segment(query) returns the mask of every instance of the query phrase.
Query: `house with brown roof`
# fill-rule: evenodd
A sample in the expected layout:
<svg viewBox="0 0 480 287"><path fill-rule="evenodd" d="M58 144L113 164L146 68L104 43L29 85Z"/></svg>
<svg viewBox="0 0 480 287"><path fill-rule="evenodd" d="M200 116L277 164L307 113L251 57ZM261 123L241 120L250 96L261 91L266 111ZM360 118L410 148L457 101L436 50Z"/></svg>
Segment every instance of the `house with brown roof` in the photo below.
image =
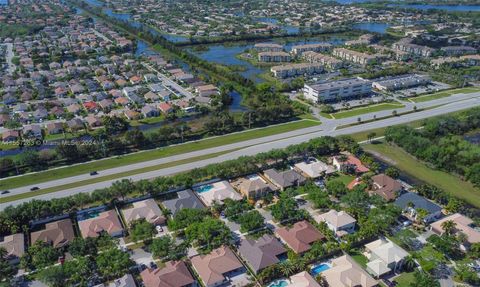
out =
<svg viewBox="0 0 480 287"><path fill-rule="evenodd" d="M300 254L310 250L312 244L318 241L325 239L325 236L318 231L312 224L305 220L295 223L291 228L287 227L283 227L276 229L275 233L280 240L284 243L296 253Z"/></svg>
<svg viewBox="0 0 480 287"><path fill-rule="evenodd" d="M391 201L396 199L397 195L402 191L403 187L401 183L394 179L384 174L379 174L372 177L372 189L368 192L372 195L375 194L380 196L387 201Z"/></svg>
<svg viewBox="0 0 480 287"><path fill-rule="evenodd" d="M86 219L78 222L79 227L81 234L83 238L92 237L98 237L103 231L114 237L122 236L124 231L121 223L115 211L114 210L110 210L98 214L98 216Z"/></svg>
<svg viewBox="0 0 480 287"><path fill-rule="evenodd" d="M89 116L85 117L85 120L89 126L93 128L94 127L98 127L102 125L102 123L100 119L96 116L92 115L87 115Z"/></svg>
<svg viewBox="0 0 480 287"><path fill-rule="evenodd" d="M334 259L331 262L331 268L322 272L321 276L329 286L334 287L370 287L377 286L378 282L374 279L357 263L349 255L345 255Z"/></svg>
<svg viewBox="0 0 480 287"><path fill-rule="evenodd" d="M45 224L44 229L37 231L31 233L31 243L33 244L37 241L43 241L51 245L56 248L64 246L73 240L75 236L72 223L70 219L65 219L56 221Z"/></svg>
<svg viewBox="0 0 480 287"><path fill-rule="evenodd" d="M12 142L18 140L20 135L19 131L15 130L10 130L6 129L2 134L2 140L5 142Z"/></svg>
<svg viewBox="0 0 480 287"><path fill-rule="evenodd" d="M50 134L57 134L62 133L64 129L63 127L63 123L59 122L49 122L46 126L47 132Z"/></svg>
<svg viewBox="0 0 480 287"><path fill-rule="evenodd" d="M239 252L241 256L253 271L256 275L262 270L267 267L275 264L280 262L280 257L286 254L287 250L278 240L278 239L270 235L266 234L256 240L245 238L242 239L238 248L238 252Z"/></svg>
<svg viewBox="0 0 480 287"><path fill-rule="evenodd" d="M159 104L158 107L164 114L168 114L172 112L173 112L173 108L172 105L171 105L167 103L163 102Z"/></svg>
<svg viewBox="0 0 480 287"><path fill-rule="evenodd" d="M370 171L368 167L367 167L356 157L351 154L347 154L333 157L332 162L335 167L338 171L342 171L351 170L358 174L366 173L366 172Z"/></svg>
<svg viewBox="0 0 480 287"><path fill-rule="evenodd" d="M9 236L0 237L0 248L4 248L6 251L6 258L10 263L15 264L20 262L20 258L22 257L25 252L25 239L23 233L16 233L18 234L7 235Z"/></svg>
<svg viewBox="0 0 480 287"><path fill-rule="evenodd" d="M146 287L191 287L195 286L195 281L188 269L186 265L183 261L170 261L165 263L164 268L148 269L143 270L140 275Z"/></svg>
<svg viewBox="0 0 480 287"><path fill-rule="evenodd" d="M288 187L297 186L304 184L306 180L302 175L291 169L284 171L279 172L275 169L268 169L263 172L265 177L282 191Z"/></svg>
<svg viewBox="0 0 480 287"><path fill-rule="evenodd" d="M199 276L203 283L207 287L214 287L228 282L230 276L234 274L245 273L245 268L230 248L226 246L222 246L206 255L198 255L191 258L192 266Z"/></svg>
<svg viewBox="0 0 480 287"><path fill-rule="evenodd" d="M266 195L267 193L278 190L278 188L257 175L251 175L235 180L232 184L241 194L249 199L258 199Z"/></svg>
<svg viewBox="0 0 480 287"><path fill-rule="evenodd" d="M125 209L122 212L126 223L129 225L135 220L144 219L148 222L155 225L160 225L165 223L166 219L161 210L154 199L148 199L139 201L132 203L133 207Z"/></svg>
<svg viewBox="0 0 480 287"><path fill-rule="evenodd" d="M465 250L468 250L471 244L478 243L480 242L480 230L475 225L473 220L459 213L455 213L435 222L430 225L432 231L439 235L443 235L444 233L443 223L447 221L453 221L455 225L454 228L454 233L457 234L462 233L466 235L466 242L463 243L461 247Z"/></svg>

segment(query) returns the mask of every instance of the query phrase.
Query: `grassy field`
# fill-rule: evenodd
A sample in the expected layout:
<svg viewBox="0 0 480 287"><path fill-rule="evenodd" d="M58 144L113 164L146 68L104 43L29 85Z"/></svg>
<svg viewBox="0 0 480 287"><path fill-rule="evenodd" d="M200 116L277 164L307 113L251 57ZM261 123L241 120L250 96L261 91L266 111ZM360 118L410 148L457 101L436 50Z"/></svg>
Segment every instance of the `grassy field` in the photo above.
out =
<svg viewBox="0 0 480 287"><path fill-rule="evenodd" d="M470 87L465 87L467 88L454 89L450 90L442 91L436 93L420 96L408 99L410 100L410 101L415 103L429 101L433 100L450 96L456 94L464 93L466 94L470 93L479 92L480 88Z"/></svg>
<svg viewBox="0 0 480 287"><path fill-rule="evenodd" d="M425 164L417 160L402 149L400 148L382 143L380 144L368 144L364 146L365 150L378 153L393 161L395 166L411 176L420 180L426 183L434 185L457 197L465 200L476 207L480 207L480 190L474 187L471 183L464 181L457 177L446 172L430 168Z"/></svg>
<svg viewBox="0 0 480 287"><path fill-rule="evenodd" d="M412 284L415 280L414 276L414 272L407 272L403 273L394 279L393 281L397 283L396 287L409 287L411 282Z"/></svg>
<svg viewBox="0 0 480 287"><path fill-rule="evenodd" d="M307 120L303 120L294 122L237 133L213 138L209 138L201 141L187 143L179 145L141 152L136 153L123 156L86 163L63 168L49 170L28 175L0 180L0 190L10 189L22 186L29 185L72 176L88 173L94 170L98 171L130 164L181 154L234 143L300 129L315 126L321 123L317 121Z"/></svg>
<svg viewBox="0 0 480 287"><path fill-rule="evenodd" d="M405 106L403 104L395 103L380 103L382 104L377 104L364 107L356 108L350 110L338 112L331 114L334 118L338 119L361 115L369 113L382 111L386 110L390 110L402 108Z"/></svg>
<svg viewBox="0 0 480 287"><path fill-rule="evenodd" d="M351 134L350 136L355 140L358 142L364 141L368 140L368 134L373 132L376 134L375 137L380 137L384 136L385 131L387 127L385 127L381 128L373 129L357 133ZM422 126L424 122L424 120L417 120L419 121L414 121L404 124L412 127L417 128Z"/></svg>
<svg viewBox="0 0 480 287"><path fill-rule="evenodd" d="M226 151L217 153L209 154L177 161L142 168L105 176L96 177L86 180L74 182L49 188L41 189L37 191L28 192L9 196L4 196L0 198L0 204L22 199L40 195L46 194L63 190L110 180L114 179L157 170L174 166L207 159L219 156L236 150L236 149Z"/></svg>

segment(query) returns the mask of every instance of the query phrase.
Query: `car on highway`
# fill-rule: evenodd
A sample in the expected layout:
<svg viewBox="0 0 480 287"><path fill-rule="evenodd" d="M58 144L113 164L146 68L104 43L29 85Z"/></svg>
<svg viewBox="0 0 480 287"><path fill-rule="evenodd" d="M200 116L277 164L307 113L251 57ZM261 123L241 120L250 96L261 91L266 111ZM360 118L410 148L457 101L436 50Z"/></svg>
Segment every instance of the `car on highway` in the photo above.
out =
<svg viewBox="0 0 480 287"><path fill-rule="evenodd" d="M36 186L34 187L33 187L29 190L31 191L35 191L40 189L40 188Z"/></svg>
<svg viewBox="0 0 480 287"><path fill-rule="evenodd" d="M90 176L94 176L99 174L98 173L97 171L92 171L91 173L90 171Z"/></svg>
<svg viewBox="0 0 480 287"><path fill-rule="evenodd" d="M5 190L0 193L2 194L7 194L11 192L9 190Z"/></svg>

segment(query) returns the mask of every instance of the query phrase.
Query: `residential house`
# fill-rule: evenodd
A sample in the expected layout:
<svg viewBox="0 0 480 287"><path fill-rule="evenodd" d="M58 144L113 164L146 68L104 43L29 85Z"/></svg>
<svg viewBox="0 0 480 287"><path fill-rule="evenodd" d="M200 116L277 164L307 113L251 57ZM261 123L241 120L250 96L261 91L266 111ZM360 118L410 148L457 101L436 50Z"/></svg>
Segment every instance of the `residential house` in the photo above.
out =
<svg viewBox="0 0 480 287"><path fill-rule="evenodd" d="M87 123L91 128L98 127L102 126L102 123L98 116L91 115L87 115L89 116L85 117L85 120Z"/></svg>
<svg viewBox="0 0 480 287"><path fill-rule="evenodd" d="M5 142L13 142L18 140L20 136L20 133L18 132L20 131L7 129L3 131L2 136L2 140Z"/></svg>
<svg viewBox="0 0 480 287"><path fill-rule="evenodd" d="M298 273L289 277L289 283L285 286L288 287L321 287L321 286L308 272L304 271L299 273Z"/></svg>
<svg viewBox="0 0 480 287"><path fill-rule="evenodd" d="M404 260L409 254L404 250L400 247L387 238L382 238L375 241L365 245L368 260L370 261L367 264L367 271L375 277L378 278L383 275L392 272L397 272L401 270Z"/></svg>
<svg viewBox="0 0 480 287"><path fill-rule="evenodd" d="M378 282L373 278L354 260L349 255L346 255L336 258L331 261L331 268L322 272L321 276L327 284L331 287L370 287L377 286Z"/></svg>
<svg viewBox="0 0 480 287"><path fill-rule="evenodd" d="M126 109L125 111L124 109L124 114L127 119L130 120L135 120L139 118L140 118L140 113L134 110Z"/></svg>
<svg viewBox="0 0 480 287"><path fill-rule="evenodd" d="M98 237L103 231L114 237L122 236L124 231L121 223L115 211L113 210L103 212L99 213L98 216L86 219L78 222L80 232L83 238L92 237Z"/></svg>
<svg viewBox="0 0 480 287"><path fill-rule="evenodd" d="M40 125L36 125L27 125L23 126L23 128L22 133L24 138L39 138L39 139L43 138L42 129Z"/></svg>
<svg viewBox="0 0 480 287"><path fill-rule="evenodd" d="M191 274L186 265L183 261L170 261L165 263L165 266L161 268L151 269L148 268L141 272L140 275L144 283L145 287L192 287L196 286L195 281Z"/></svg>
<svg viewBox="0 0 480 287"><path fill-rule="evenodd" d="M68 127L71 131L77 131L85 128L84 123L81 118L74 118L66 122Z"/></svg>
<svg viewBox="0 0 480 287"><path fill-rule="evenodd" d="M332 158L332 162L336 169L343 172L347 171L347 172L351 171L357 173L355 174L360 174L368 172L369 170L358 158L350 154L345 154L347 155L336 156Z"/></svg>
<svg viewBox="0 0 480 287"><path fill-rule="evenodd" d="M165 223L166 219L163 215L161 210L154 199L148 199L132 203L133 207L122 210L126 224L129 225L135 220L144 219L148 222L155 225L160 225Z"/></svg>
<svg viewBox="0 0 480 287"><path fill-rule="evenodd" d="M304 177L292 169L280 172L275 169L269 169L264 172L264 176L282 191L288 187L297 186L304 184L306 180Z"/></svg>
<svg viewBox="0 0 480 287"><path fill-rule="evenodd" d="M395 199L403 189L402 184L396 180L384 174L379 174L372 177L372 189L368 192L372 195L375 194L380 196L387 201L391 201Z"/></svg>
<svg viewBox="0 0 480 287"><path fill-rule="evenodd" d="M295 169L298 171L303 175L309 178L317 178L334 173L335 173L335 168L332 166L325 163L321 161L314 161L309 163L305 162L302 162L295 164Z"/></svg>
<svg viewBox="0 0 480 287"><path fill-rule="evenodd" d="M285 255L287 251L278 239L270 235L266 234L256 240L245 238L242 239L238 248L238 252L249 266L252 271L257 274L265 268L280 262L280 258Z"/></svg>
<svg viewBox="0 0 480 287"><path fill-rule="evenodd" d="M15 234L9 235L0 238L0 248L4 248L6 251L6 258L11 264L15 264L19 263L21 258L25 252L25 239L23 233L19 233Z"/></svg>
<svg viewBox="0 0 480 287"><path fill-rule="evenodd" d="M38 241L42 241L52 245L55 248L64 246L71 242L75 237L74 232L73 225L70 219L64 219L45 224L44 228L40 230L31 233L31 243L33 244Z"/></svg>
<svg viewBox="0 0 480 287"><path fill-rule="evenodd" d="M160 113L156 106L152 105L144 105L146 106L142 107L141 112L145 118L153 117L157 117L161 114Z"/></svg>
<svg viewBox="0 0 480 287"><path fill-rule="evenodd" d="M218 90L216 86L210 84L208 85L197 86L195 89L196 93L200 96L205 97L209 97L213 95L218 94Z"/></svg>
<svg viewBox="0 0 480 287"><path fill-rule="evenodd" d="M46 126L46 127L48 134L58 134L63 132L64 130L63 123L61 122L49 122Z"/></svg>
<svg viewBox="0 0 480 287"><path fill-rule="evenodd" d="M108 287L136 287L136 284L134 279L132 275L131 274L127 274L115 280L109 284L108 283Z"/></svg>
<svg viewBox="0 0 480 287"><path fill-rule="evenodd" d="M325 222L330 230L334 232L337 237L340 237L350 233L353 233L355 229L356 221L354 218L344 211L337 211L333 209L325 213L319 215L314 218L316 222Z"/></svg>
<svg viewBox="0 0 480 287"><path fill-rule="evenodd" d="M223 203L224 200L229 199L237 201L242 199L242 196L235 191L231 184L227 181L221 181L210 184L204 185L194 189L196 192L199 198L203 201L206 206L212 206L214 202Z"/></svg>
<svg viewBox="0 0 480 287"><path fill-rule="evenodd" d="M415 193L410 192L406 192L397 198L394 203L396 205L406 212L411 218L416 220L418 215L418 210L421 209L425 210L427 214L423 219L423 222L428 223L436 220L442 217L442 208L436 204Z"/></svg>
<svg viewBox="0 0 480 287"><path fill-rule="evenodd" d="M291 228L287 227L276 228L275 234L281 239L282 243L283 242L296 253L300 254L310 250L312 244L318 241L325 239L324 235L323 235L311 224L306 220L295 223Z"/></svg>
<svg viewBox="0 0 480 287"><path fill-rule="evenodd" d="M228 246L223 246L205 255L198 255L191 258L192 267L196 271L203 283L207 287L215 287L227 282L228 278L232 275L245 272L245 268Z"/></svg>
<svg viewBox="0 0 480 287"><path fill-rule="evenodd" d="M443 227L444 222L450 221L454 221L454 234L462 233L466 235L466 241L460 246L464 250L468 250L471 245L475 243L480 243L480 230L475 224L473 220L459 213L455 213L435 222L430 225L432 231L439 235L443 235L445 231Z"/></svg>
<svg viewBox="0 0 480 287"><path fill-rule="evenodd" d="M201 209L205 207L202 202L199 199L193 192L194 191L187 189L189 190L185 190L177 192L177 198L167 200L162 202L165 207L170 210L173 216L175 216L175 215L179 210L187 208L194 208Z"/></svg>
<svg viewBox="0 0 480 287"><path fill-rule="evenodd" d="M241 194L249 199L257 199L261 198L270 192L277 190L278 188L257 175L250 176L244 177L232 182L232 184Z"/></svg>
<svg viewBox="0 0 480 287"><path fill-rule="evenodd" d="M162 113L163 112L164 114L168 114L174 111L172 105L171 105L167 103L163 102L159 104L158 107Z"/></svg>

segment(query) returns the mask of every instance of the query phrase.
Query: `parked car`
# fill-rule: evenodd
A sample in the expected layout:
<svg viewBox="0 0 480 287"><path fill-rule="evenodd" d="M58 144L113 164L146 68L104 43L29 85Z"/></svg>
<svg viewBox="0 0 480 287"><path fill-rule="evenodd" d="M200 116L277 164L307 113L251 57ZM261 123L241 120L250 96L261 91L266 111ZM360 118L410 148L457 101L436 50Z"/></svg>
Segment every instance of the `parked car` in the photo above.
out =
<svg viewBox="0 0 480 287"><path fill-rule="evenodd" d="M159 225L158 225L154 228L156 228L157 233L159 233L163 232L163 228Z"/></svg>

